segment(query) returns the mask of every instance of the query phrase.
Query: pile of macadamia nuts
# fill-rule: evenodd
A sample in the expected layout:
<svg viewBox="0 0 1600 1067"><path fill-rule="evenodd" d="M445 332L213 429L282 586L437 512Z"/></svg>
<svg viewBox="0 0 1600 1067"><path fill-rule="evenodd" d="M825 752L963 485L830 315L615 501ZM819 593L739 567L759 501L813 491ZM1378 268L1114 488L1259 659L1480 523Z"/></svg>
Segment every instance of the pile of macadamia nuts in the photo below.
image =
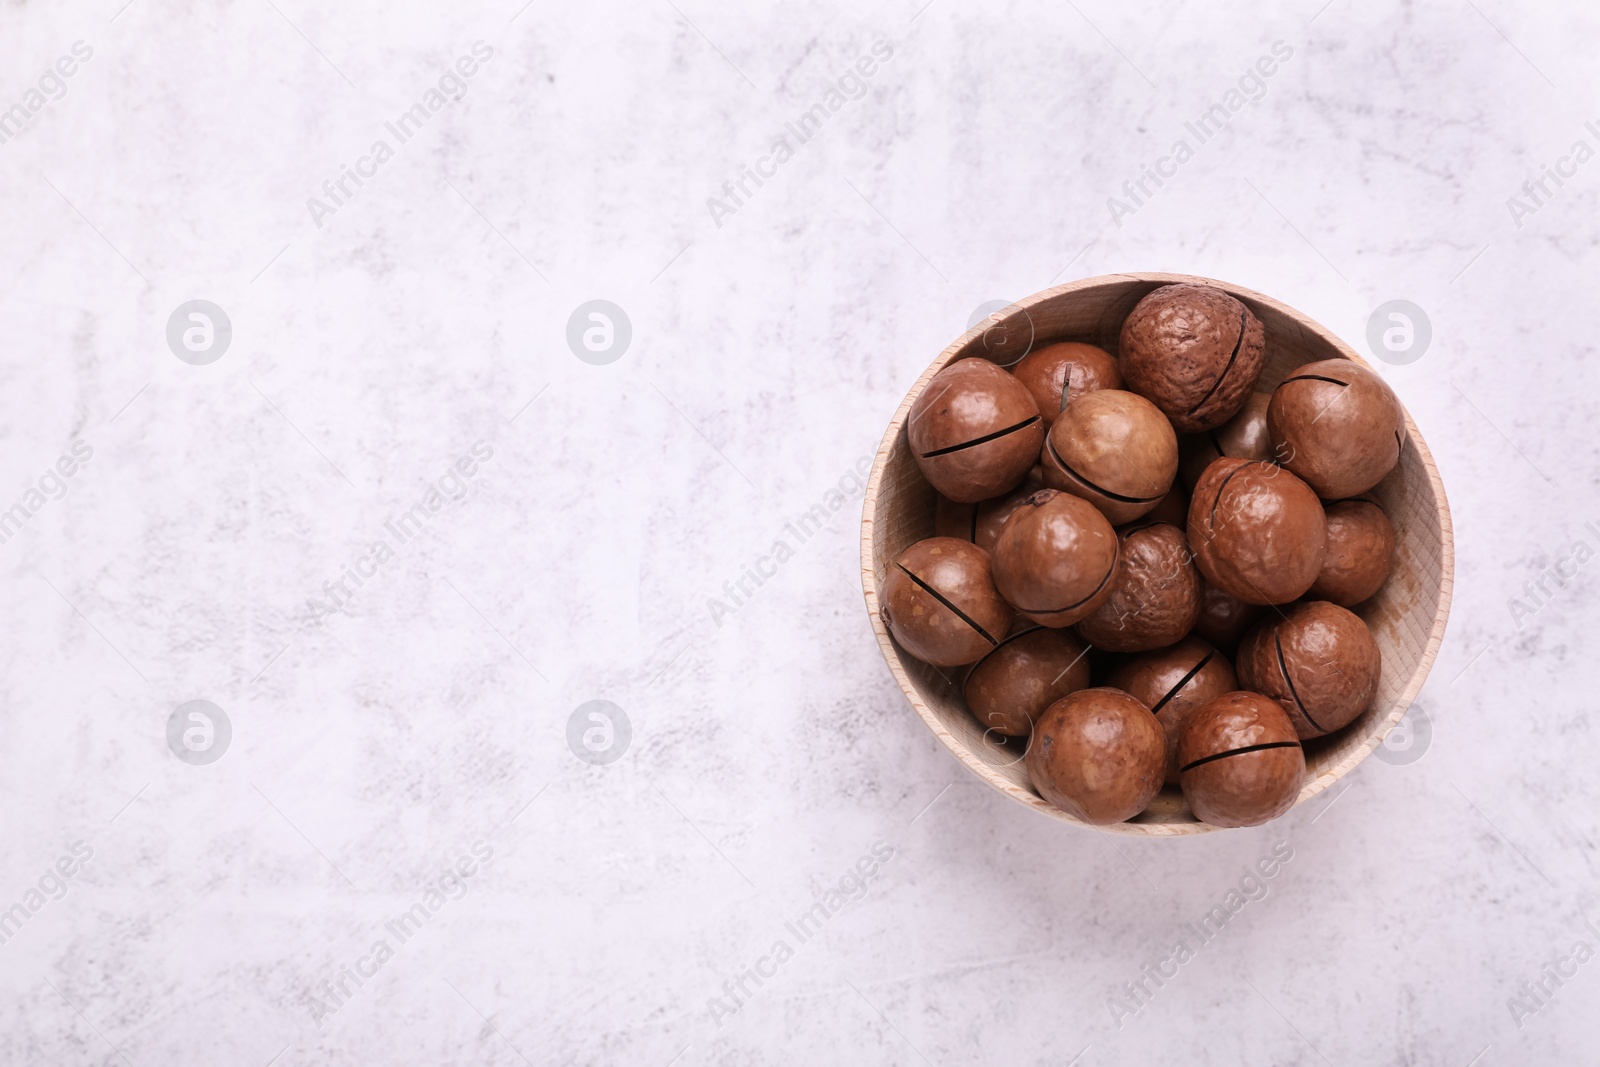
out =
<svg viewBox="0 0 1600 1067"><path fill-rule="evenodd" d="M1243 302L1216 287L1172 283L1139 300L1121 327L1118 357L1090 344L1062 342L1035 348L1008 370L983 358L962 358L937 373L909 409L907 442L938 499L934 536L911 545L892 561L882 589L882 620L904 651L934 666L965 668L956 681L987 738L1026 739L1025 767L1040 796L1083 822L1106 825L1136 817L1168 783L1178 786L1196 819L1221 827L1256 826L1292 807L1307 773L1303 743L1342 730L1372 704L1381 658L1368 625L1351 609L1377 594L1391 571L1397 539L1389 515L1366 494L1395 467L1406 442L1404 411L1390 387L1367 367L1337 358L1294 369L1271 393L1255 391L1267 354L1263 325Z"/></svg>

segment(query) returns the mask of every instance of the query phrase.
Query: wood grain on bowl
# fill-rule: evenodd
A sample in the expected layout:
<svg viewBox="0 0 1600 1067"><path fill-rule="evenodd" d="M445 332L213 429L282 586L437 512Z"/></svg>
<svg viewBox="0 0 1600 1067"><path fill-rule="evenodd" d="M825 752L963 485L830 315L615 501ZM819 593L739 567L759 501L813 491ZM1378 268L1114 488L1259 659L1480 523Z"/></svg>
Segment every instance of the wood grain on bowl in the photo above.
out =
<svg viewBox="0 0 1600 1067"><path fill-rule="evenodd" d="M893 643L880 615L880 590L893 557L915 541L934 535L935 493L919 470L907 442L905 425L909 408L934 375L957 359L984 358L983 334L998 326L1015 336L1032 336L1035 347L1059 341L1086 341L1117 355L1122 319L1146 293L1173 282L1217 286L1244 303L1265 328L1266 366L1257 388L1269 391L1295 368L1320 359L1345 359L1369 366L1337 336L1298 311L1261 294L1228 283L1186 275L1145 273L1101 276L1053 288L1017 302L959 337L927 368L896 411L878 451L865 496L862 530L862 577L866 603L882 653L911 706L940 741L971 771L1013 800L1059 820L1078 822L1037 794L1016 751L988 738L962 701L959 672L942 672L907 655ZM1376 637L1382 660L1381 680L1371 705L1345 730L1306 743L1307 775L1296 803L1302 804L1326 790L1374 750L1415 699L1435 659L1446 626L1453 582L1453 536L1445 490L1421 434L1407 413L1407 436L1399 464L1370 493L1392 520L1397 540L1394 571L1379 593L1356 609ZM1177 789L1168 786L1137 818L1104 829L1147 836L1188 835L1215 829L1193 818Z"/></svg>

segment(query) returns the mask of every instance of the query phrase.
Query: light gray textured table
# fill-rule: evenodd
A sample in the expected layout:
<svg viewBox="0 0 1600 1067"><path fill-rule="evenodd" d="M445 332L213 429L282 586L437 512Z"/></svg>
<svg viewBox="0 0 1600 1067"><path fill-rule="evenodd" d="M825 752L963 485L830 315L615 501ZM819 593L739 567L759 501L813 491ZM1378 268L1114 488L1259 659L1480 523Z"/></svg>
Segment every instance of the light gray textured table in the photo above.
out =
<svg viewBox="0 0 1600 1067"><path fill-rule="evenodd" d="M1347 0L1271 5L803 3L765 10L693 0L575 5L11 0L0 7L0 593L0 1063L13 1064L1389 1064L1594 1063L1592 1008L1600 981L1594 673L1600 466L1594 429L1600 14L1576 6ZM1455 508L1455 613L1407 749L1370 761L1329 797L1270 827L1170 842L1115 841L1031 815L967 777L906 707L874 647L856 579L861 469L909 383L983 304L1119 269L1196 272L1271 292L1367 350L1368 318L1390 299L1424 309L1432 342L1414 363L1379 363L1431 444ZM1276 848L1275 876L1228 896ZM1192 932L1217 907L1228 921L1204 943Z"/></svg>

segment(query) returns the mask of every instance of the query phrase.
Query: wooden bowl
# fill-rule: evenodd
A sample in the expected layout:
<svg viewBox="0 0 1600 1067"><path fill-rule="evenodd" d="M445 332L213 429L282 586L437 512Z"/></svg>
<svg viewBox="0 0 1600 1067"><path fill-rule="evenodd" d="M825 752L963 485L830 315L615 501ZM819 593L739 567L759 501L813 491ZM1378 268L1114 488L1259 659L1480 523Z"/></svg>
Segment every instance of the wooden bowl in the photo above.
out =
<svg viewBox="0 0 1600 1067"><path fill-rule="evenodd" d="M921 473L908 447L905 425L910 406L936 373L957 359L979 356L1009 366L1033 347L1061 340L1087 341L1117 355L1122 321L1140 298L1161 285L1184 282L1217 286L1244 302L1265 326L1267 361L1258 388L1271 390L1297 365L1335 357L1365 363L1346 343L1300 312L1259 293L1216 280L1184 275L1151 273L1100 276L1049 289L1003 309L956 340L930 364L901 404L882 439L867 487L862 526L862 574L867 608L883 655L911 705L933 733L970 770L1007 797L1064 822L1079 822L1042 799L1031 785L1022 762L1022 745L989 740L966 707L959 688L966 668L942 670L913 659L893 642L881 618L879 591L892 558L913 542L933 535L935 493ZM1381 682L1373 703L1354 723L1335 734L1306 743L1307 777L1296 804L1303 804L1348 773L1380 744L1416 697L1435 658L1445 630L1453 580L1452 528L1444 489L1431 456L1414 422L1407 416L1408 441L1397 467L1372 491L1396 526L1396 565L1383 590L1358 610L1372 629L1382 656ZM1104 829L1147 836L1191 835L1215 829L1195 819L1176 787L1166 787L1146 811L1131 820Z"/></svg>

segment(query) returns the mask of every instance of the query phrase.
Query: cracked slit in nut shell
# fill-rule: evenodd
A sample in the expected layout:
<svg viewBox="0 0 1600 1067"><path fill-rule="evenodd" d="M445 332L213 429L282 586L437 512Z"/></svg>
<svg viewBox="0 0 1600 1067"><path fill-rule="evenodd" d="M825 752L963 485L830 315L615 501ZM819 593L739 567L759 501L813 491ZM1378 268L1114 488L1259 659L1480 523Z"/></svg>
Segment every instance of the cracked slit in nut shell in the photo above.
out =
<svg viewBox="0 0 1600 1067"><path fill-rule="evenodd" d="M994 647L1001 643L965 612L921 577L902 564L896 564L907 577L963 622L986 640Z"/></svg>
<svg viewBox="0 0 1600 1067"><path fill-rule="evenodd" d="M1210 400L1234 366L1245 338L1248 322L1248 309L1241 309L1238 334L1224 368L1204 395L1186 413L1191 417Z"/></svg>
<svg viewBox="0 0 1600 1067"><path fill-rule="evenodd" d="M1058 615L1077 610L1096 596L1102 591L1115 575L1120 558L1120 547L1104 577L1092 592L1075 603L1063 607L1051 609L1033 609L1016 605L1016 610L1030 616L1047 616Z"/></svg>
<svg viewBox="0 0 1600 1067"><path fill-rule="evenodd" d="M1024 429L1040 421L1040 417L1035 415L1016 424L962 443L922 453L920 458L929 459L947 455L993 441Z"/></svg>
<svg viewBox="0 0 1600 1067"><path fill-rule="evenodd" d="M1106 489L1084 477L1061 457L1052 439L1047 436L1045 445L1052 458L1065 474L1087 489L1117 502L1139 505L1160 501L1165 493L1147 497L1137 497L1116 493Z"/></svg>
<svg viewBox="0 0 1600 1067"><path fill-rule="evenodd" d="M1180 773L1187 772L1197 767L1223 759L1244 754L1282 748L1303 748L1299 741L1282 741L1280 742L1268 742L1243 747L1215 754L1198 759L1180 768Z"/></svg>
<svg viewBox="0 0 1600 1067"><path fill-rule="evenodd" d="M1327 732L1308 712L1297 691L1288 669L1282 646L1281 633L1274 627L1273 636L1276 653L1277 664L1284 681L1294 702L1300 713L1320 734Z"/></svg>

